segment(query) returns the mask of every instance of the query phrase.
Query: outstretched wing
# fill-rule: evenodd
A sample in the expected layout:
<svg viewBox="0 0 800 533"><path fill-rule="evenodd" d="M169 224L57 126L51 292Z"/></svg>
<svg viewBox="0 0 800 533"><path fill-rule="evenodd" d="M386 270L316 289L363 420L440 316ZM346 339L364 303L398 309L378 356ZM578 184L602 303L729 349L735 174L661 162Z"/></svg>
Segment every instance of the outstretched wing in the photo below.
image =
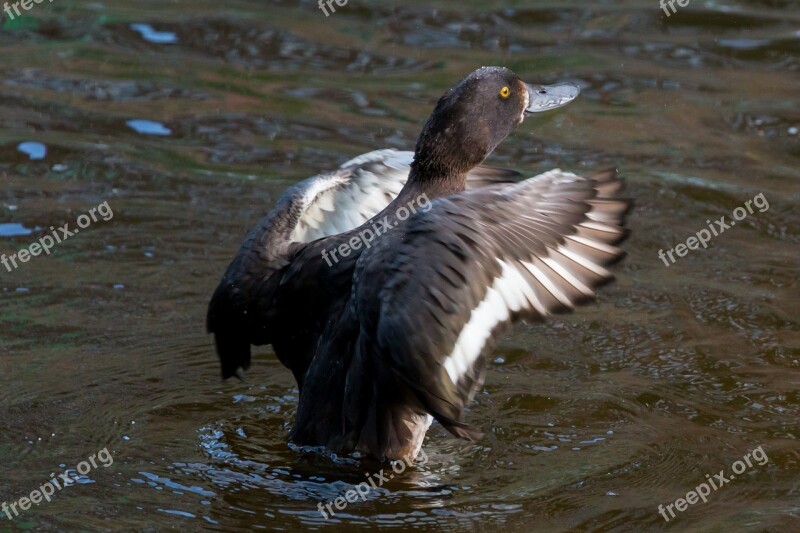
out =
<svg viewBox="0 0 800 533"><path fill-rule="evenodd" d="M488 187L433 200L431 210L413 216L405 226L376 302L359 302L364 311L379 309L378 318L362 316L362 323L376 324L375 338L377 364L389 366L397 382L410 389L423 408L454 434L470 439L478 432L460 422L463 408L482 383L484 363L482 355L501 327L517 319L540 320L550 314L567 311L593 298L595 288L614 278L606 267L624 255L616 245L627 235L622 226L630 202L615 197L622 185L614 170L586 178L555 170L513 185Z"/></svg>
<svg viewBox="0 0 800 533"><path fill-rule="evenodd" d="M310 178L295 186L289 194L292 213L296 213L296 221L287 240L296 242L308 242L327 236L345 232L361 225L388 205L399 193L407 179L413 153L387 149L371 152L348 161L335 171Z"/></svg>
<svg viewBox="0 0 800 533"><path fill-rule="evenodd" d="M280 361L291 370L299 381L305 370L315 341L307 332L287 331L285 324L296 324L300 327L308 327L302 319L292 320L291 309L276 308L273 304L280 279L285 268L291 265L291 256L306 243L358 227L380 211L399 193L407 179L410 161L408 153L391 150L382 150L368 153L347 162L338 169L303 180L285 191L264 219L250 231L215 291L209 304L206 323L208 332L214 334L217 353L220 360L223 379L236 375L250 367L251 345L275 344L286 338L286 344L297 346L296 351L275 346ZM304 338L304 345L290 341L293 335Z"/></svg>

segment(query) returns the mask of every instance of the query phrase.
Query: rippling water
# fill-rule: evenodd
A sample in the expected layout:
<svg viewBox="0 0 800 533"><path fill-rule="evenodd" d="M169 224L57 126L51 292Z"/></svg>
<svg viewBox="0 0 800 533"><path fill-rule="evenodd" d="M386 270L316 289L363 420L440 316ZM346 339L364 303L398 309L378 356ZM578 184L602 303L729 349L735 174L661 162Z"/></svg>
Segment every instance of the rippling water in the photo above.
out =
<svg viewBox="0 0 800 533"><path fill-rule="evenodd" d="M0 528L72 529L351 530L364 527L511 531L798 530L800 525L800 335L797 273L800 241L800 3L788 0L694 1L667 18L656 0L543 3L349 2L327 19L313 1L57 2L36 4L0 30L0 253L10 254L107 201L114 218L99 221L10 272L0 268L0 503L14 501L107 446L114 465L93 470L76 484ZM483 64L505 64L529 81L573 80L585 88L582 97L565 110L525 122L490 160L532 174L557 166L583 173L617 165L635 202L627 258L617 270L618 282L602 291L598 303L541 325L517 327L494 351L486 385L466 416L487 435L476 444L454 440L435 424L425 442L428 463L413 467L327 521L317 510L381 467L286 445L298 394L291 377L265 348L259 351L248 383L219 383L217 363L203 324L206 301L247 230L266 212L286 185L381 146L408 150L439 94L464 74ZM658 511L760 445L769 458L666 523ZM760 193L770 204L667 268L657 253L672 247Z"/></svg>

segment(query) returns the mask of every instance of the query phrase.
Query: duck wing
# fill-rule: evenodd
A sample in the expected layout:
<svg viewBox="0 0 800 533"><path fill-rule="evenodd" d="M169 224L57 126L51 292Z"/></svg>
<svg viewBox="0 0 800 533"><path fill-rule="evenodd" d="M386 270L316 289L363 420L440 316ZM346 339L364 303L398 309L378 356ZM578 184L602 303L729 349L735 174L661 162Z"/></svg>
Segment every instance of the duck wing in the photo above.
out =
<svg viewBox="0 0 800 533"><path fill-rule="evenodd" d="M401 190L407 179L410 160L407 153L390 150L381 150L365 154L343 164L339 169L306 179L287 189L262 221L250 231L220 282L210 301L206 321L207 331L214 334L216 350L220 360L223 380L249 368L251 359L251 345L277 344L276 353L283 364L292 370L299 382L313 342L306 331L298 331L305 317L292 312L299 308L287 304L285 297L277 304L280 283L288 269L307 243L344 232L361 225L386 206ZM292 342L294 335L303 335L304 343ZM314 302L308 302L307 311L314 311ZM291 346L301 344L298 356Z"/></svg>
<svg viewBox="0 0 800 533"><path fill-rule="evenodd" d="M472 439L480 433L460 421L464 406L481 386L486 362L482 356L503 326L520 319L538 321L552 313L566 312L594 297L594 289L614 278L606 268L625 254L617 245L627 234L622 224L631 202L616 197L622 185L614 170L584 178L557 169L513 185L486 187L433 200L430 210L413 215L399 231L392 249L363 254L359 262L368 265L363 287L354 287L361 331L358 345L367 347L370 368L379 368L384 378L373 385L369 404L387 407L387 416L347 413L348 418L364 425L360 436L375 455L382 456L398 428L390 427L392 398L382 398L382 391L391 390L395 397L413 396L418 407L435 418L453 434ZM354 367L349 382L360 382L363 365ZM374 274L380 281L376 288L367 274Z"/></svg>
<svg viewBox="0 0 800 533"><path fill-rule="evenodd" d="M407 179L413 153L386 149L363 154L341 165L339 169L307 179L288 190L283 197L289 200L285 210L291 214L291 231L285 239L295 242L309 242L320 238L345 232L362 225L388 205L399 193Z"/></svg>

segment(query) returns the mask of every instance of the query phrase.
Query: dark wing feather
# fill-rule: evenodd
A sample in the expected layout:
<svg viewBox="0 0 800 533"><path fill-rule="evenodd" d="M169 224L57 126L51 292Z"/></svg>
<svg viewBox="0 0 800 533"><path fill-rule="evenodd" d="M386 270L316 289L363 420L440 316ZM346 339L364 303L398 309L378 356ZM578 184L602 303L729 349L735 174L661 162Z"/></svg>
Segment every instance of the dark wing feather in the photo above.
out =
<svg viewBox="0 0 800 533"><path fill-rule="evenodd" d="M551 313L567 311L593 297L595 288L613 279L605 267L624 256L616 245L627 235L622 226L630 202L615 198L621 184L613 170L586 179L556 170L514 185L493 186L434 200L430 211L412 216L395 242L396 249L374 253L372 260L393 257L384 268L382 289L360 296L361 325L374 325L375 348L370 355L392 372L396 382L411 390L419 404L449 430L460 437L471 438L479 433L460 421L464 406L482 383L485 364L482 356L501 327L518 319L540 320ZM385 429L366 427L367 433L385 434ZM371 257L365 254L360 260L368 262Z"/></svg>

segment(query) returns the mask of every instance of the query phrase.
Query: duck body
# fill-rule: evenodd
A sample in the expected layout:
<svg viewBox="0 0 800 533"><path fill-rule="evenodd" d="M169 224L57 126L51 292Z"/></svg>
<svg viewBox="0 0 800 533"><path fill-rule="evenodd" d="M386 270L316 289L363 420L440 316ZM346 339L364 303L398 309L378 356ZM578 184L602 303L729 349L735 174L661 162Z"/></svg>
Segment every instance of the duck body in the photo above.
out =
<svg viewBox="0 0 800 533"><path fill-rule="evenodd" d="M224 380L250 367L252 345L272 345L281 363L292 371L300 389L321 332L331 318L336 316L346 301L352 282L352 273L359 251L326 262L323 253L335 250L360 232L359 226L383 231L381 212L396 198L406 184L414 152L387 149L369 152L344 163L339 169L309 178L287 189L264 219L249 233L219 284L210 302L207 317L207 330L214 334ZM515 171L479 166L467 174L466 187L472 189L500 183L512 183L521 176Z"/></svg>
<svg viewBox="0 0 800 533"><path fill-rule="evenodd" d="M505 68L479 68L443 95L421 133L412 158L410 152L378 151L354 159L336 171L306 180L288 190L265 219L248 236L212 298L207 319L208 330L213 333L225 378L250 365L250 345L272 344L280 361L294 373L301 394L291 439L298 444L320 446L342 453L358 450L381 459L413 460L420 450L425 433L434 419L456 436L475 440L481 432L461 421L462 411L482 384L487 364L483 356L502 328L520 319L535 321L593 298L594 288L613 279L605 267L624 255L615 245L624 238L623 221L629 202L615 198L621 184L613 171L586 178L556 170L519 182L517 173L482 167L481 163L527 114L561 106L577 96L577 88L568 86L536 87L527 85ZM383 233L366 242L364 235L382 226ZM331 251L341 252L331 261Z"/></svg>

